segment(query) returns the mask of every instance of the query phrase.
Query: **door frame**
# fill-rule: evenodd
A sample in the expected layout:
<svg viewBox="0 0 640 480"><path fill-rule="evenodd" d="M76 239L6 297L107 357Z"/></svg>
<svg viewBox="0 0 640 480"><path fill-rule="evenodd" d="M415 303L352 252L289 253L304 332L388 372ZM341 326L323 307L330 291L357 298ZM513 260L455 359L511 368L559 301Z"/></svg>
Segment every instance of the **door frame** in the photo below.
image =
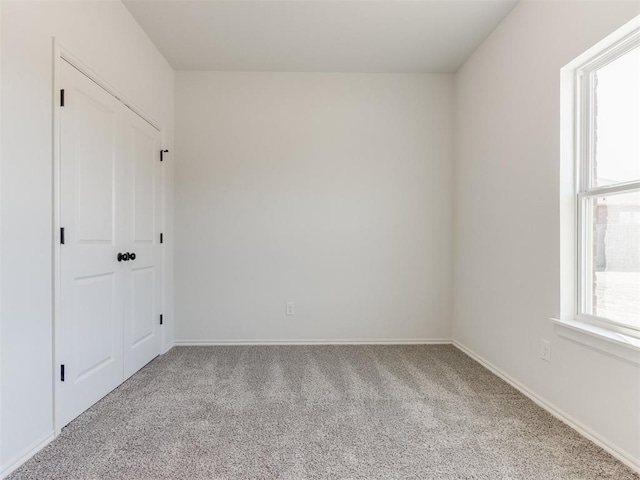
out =
<svg viewBox="0 0 640 480"><path fill-rule="evenodd" d="M77 57L53 36L53 50L52 133L52 250L53 255L52 276L52 360L53 364L52 373L53 395L52 412L54 436L59 434L64 425L61 425L59 411L59 396L60 384L58 380L60 329L60 308L61 304L60 291L61 281L60 206L61 196L60 187L61 171L60 148L61 115L60 106L60 80L61 62L65 61L78 70L140 117L154 128L159 131L161 148L166 144L166 130L157 119L147 113L115 88L84 61ZM164 233L168 224L166 216L167 211L166 176L165 169L161 170L161 189L159 203L161 211L161 228ZM161 290L163 294L159 300L161 309L165 310L166 304L165 300L167 252L163 251L161 257ZM165 329L160 329L161 353L165 353L166 338Z"/></svg>

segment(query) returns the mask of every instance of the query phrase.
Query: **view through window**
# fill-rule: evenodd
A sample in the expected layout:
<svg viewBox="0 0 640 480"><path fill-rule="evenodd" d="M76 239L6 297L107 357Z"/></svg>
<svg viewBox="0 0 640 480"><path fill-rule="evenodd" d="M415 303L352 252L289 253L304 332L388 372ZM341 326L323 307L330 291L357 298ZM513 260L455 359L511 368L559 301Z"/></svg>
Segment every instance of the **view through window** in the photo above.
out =
<svg viewBox="0 0 640 480"><path fill-rule="evenodd" d="M586 100L583 104L588 112L583 112L583 136L587 139L582 156L582 175L579 196L581 207L580 265L582 289L581 313L640 330L640 46L636 46L611 61L584 73L586 77L583 87Z"/></svg>

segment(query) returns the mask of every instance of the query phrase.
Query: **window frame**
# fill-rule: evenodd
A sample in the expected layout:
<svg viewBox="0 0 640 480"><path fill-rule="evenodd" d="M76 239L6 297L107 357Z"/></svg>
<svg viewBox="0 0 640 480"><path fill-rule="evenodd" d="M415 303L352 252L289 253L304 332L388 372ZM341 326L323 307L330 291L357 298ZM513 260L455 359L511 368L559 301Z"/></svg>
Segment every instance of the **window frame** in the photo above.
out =
<svg viewBox="0 0 640 480"><path fill-rule="evenodd" d="M592 271L592 256L588 247L592 245L592 223L588 204L592 199L614 194L640 192L640 180L598 187L593 185L592 167L594 159L593 138L595 127L594 107L595 103L594 74L600 69L640 46L640 27L608 47L591 56L590 59L575 69L576 108L575 115L575 181L576 259L576 278L575 307L576 321L640 339L640 329L621 322L587 313L587 305L591 299Z"/></svg>

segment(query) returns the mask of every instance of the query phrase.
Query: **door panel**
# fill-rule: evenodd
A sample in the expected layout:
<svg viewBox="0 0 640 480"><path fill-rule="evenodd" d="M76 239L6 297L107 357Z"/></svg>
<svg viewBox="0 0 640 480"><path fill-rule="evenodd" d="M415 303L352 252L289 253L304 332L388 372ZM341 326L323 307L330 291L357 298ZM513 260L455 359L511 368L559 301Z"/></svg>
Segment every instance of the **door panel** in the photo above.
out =
<svg viewBox="0 0 640 480"><path fill-rule="evenodd" d="M159 145L157 131L153 129L145 131L134 125L131 129L133 156L133 222L134 232L133 241L137 243L152 243L154 238L154 216L156 196L155 171L158 161Z"/></svg>
<svg viewBox="0 0 640 480"><path fill-rule="evenodd" d="M61 63L61 83L65 89L65 105L61 110L60 139L60 221L65 230L65 244L60 246L60 318L56 318L57 326L56 357L65 367L65 378L63 382L56 371L58 384L58 425L65 425L121 383L123 378L123 292L120 286L125 280L126 269L119 268L116 258L118 244L124 240L124 228L120 226L123 207L120 180L123 174L122 149L122 135L123 107L121 103L65 61Z"/></svg>
<svg viewBox="0 0 640 480"><path fill-rule="evenodd" d="M74 105L76 118L75 127L75 146L77 203L78 211L78 240L82 242L113 242L114 216L114 199L116 159L113 148L114 137L113 112L91 96L95 89L96 85L88 85L90 91L85 91L86 85L75 89Z"/></svg>
<svg viewBox="0 0 640 480"><path fill-rule="evenodd" d="M73 322L74 343L76 347L74 363L76 372L75 383L80 382L114 360L113 337L110 333L116 313L113 309L116 292L115 277L114 273L106 273L75 279L75 289L74 296L75 300Z"/></svg>
<svg viewBox="0 0 640 480"><path fill-rule="evenodd" d="M154 267L148 267L144 268L132 268L132 326L131 347L134 348L154 334L154 330L156 322L154 305L155 289L155 274Z"/></svg>
<svg viewBox="0 0 640 480"><path fill-rule="evenodd" d="M125 213L128 225L126 242L128 250L136 255L135 260L127 262L128 276L124 294L125 313L124 318L124 373L127 378L145 365L160 353L161 343L159 319L161 311L161 253L159 241L160 224L161 178L161 165L159 161L160 135L158 131L133 112L127 111L125 140L127 173L125 181L127 198Z"/></svg>

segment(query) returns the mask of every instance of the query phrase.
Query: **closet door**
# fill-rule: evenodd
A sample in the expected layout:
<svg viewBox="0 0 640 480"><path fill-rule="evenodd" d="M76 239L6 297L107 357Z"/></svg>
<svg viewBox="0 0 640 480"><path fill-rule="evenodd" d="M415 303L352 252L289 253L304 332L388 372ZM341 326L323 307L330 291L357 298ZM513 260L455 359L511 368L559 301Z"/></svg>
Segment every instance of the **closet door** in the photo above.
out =
<svg viewBox="0 0 640 480"><path fill-rule="evenodd" d="M160 240L161 204L160 132L133 112L127 109L125 125L125 150L126 172L124 181L126 194L125 211L125 243L131 259L126 263L127 274L124 285L124 374L126 379L159 354L161 346L160 330L162 263Z"/></svg>
<svg viewBox="0 0 640 480"><path fill-rule="evenodd" d="M123 324L124 292L122 288L127 272L122 263L117 261L118 247L124 243L124 189L123 123L125 108L120 102L69 64L61 61L61 86L64 90L64 105L61 109L60 138L60 219L64 232L64 244L60 245L60 318L56 318L57 350L56 380L60 382L58 392L58 421L61 426L65 425L117 386L123 381Z"/></svg>

